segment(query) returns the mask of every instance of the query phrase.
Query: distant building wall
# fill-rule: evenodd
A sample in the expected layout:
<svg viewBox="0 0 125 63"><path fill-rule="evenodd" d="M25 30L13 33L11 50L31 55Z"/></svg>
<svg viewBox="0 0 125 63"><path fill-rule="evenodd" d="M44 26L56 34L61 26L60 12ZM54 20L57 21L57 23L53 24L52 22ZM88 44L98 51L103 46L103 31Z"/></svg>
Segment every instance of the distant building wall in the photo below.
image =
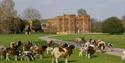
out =
<svg viewBox="0 0 125 63"><path fill-rule="evenodd" d="M91 32L91 23L90 16L87 15L83 16L77 16L73 14L64 14L63 16L59 16L52 19L49 19L47 24L47 28L49 32L54 32L58 34L64 34L79 33L87 33Z"/></svg>

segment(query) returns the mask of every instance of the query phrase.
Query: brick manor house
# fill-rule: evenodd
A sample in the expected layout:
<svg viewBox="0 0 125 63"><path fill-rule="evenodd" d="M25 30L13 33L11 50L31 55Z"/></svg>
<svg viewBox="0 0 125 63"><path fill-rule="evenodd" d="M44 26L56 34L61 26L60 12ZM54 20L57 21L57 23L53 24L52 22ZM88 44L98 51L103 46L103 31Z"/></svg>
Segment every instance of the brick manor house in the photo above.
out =
<svg viewBox="0 0 125 63"><path fill-rule="evenodd" d="M45 32L51 32L59 34L69 34L73 33L78 34L87 33L91 32L91 20L89 15L87 14L82 15L78 15L78 16L74 14L65 14L62 16L58 16L54 18L50 19L48 19L48 23L47 21L46 26L43 27L45 28L43 28Z"/></svg>

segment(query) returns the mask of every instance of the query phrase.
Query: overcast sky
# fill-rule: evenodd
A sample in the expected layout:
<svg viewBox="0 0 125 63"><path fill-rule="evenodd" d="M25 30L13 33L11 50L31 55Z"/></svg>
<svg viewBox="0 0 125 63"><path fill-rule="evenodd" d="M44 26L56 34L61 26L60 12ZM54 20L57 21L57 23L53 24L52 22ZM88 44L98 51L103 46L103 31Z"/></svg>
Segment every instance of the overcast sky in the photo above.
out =
<svg viewBox="0 0 125 63"><path fill-rule="evenodd" d="M47 18L53 18L53 17L65 14L76 14L78 9L82 8L87 10L88 14L93 18L99 19L103 20L111 16L118 16L120 19L124 14L125 16L125 0L14 0L15 2L15 6L19 14L21 14L23 11L24 10L27 8L33 8L37 9L41 12L42 18L46 19Z"/></svg>

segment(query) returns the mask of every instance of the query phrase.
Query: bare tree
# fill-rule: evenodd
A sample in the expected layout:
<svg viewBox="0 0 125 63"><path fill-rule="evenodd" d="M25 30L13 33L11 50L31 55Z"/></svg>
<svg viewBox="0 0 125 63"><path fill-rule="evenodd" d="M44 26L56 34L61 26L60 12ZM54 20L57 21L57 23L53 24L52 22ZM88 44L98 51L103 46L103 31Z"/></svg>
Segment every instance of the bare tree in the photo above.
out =
<svg viewBox="0 0 125 63"><path fill-rule="evenodd" d="M25 20L26 19L34 20L39 19L37 20L41 19L41 15L39 11L39 10L33 8L29 8L25 10L24 11L22 16Z"/></svg>
<svg viewBox="0 0 125 63"><path fill-rule="evenodd" d="M15 22L15 18L14 20L13 18L17 17L17 13L15 9L14 8L15 4L13 0L4 0L0 1L0 24L1 22L0 27L1 32L8 33L10 33L12 28L11 28L12 24L14 27L16 25L13 25L13 23L17 23ZM10 24L11 24L11 25L10 25Z"/></svg>
<svg viewBox="0 0 125 63"><path fill-rule="evenodd" d="M28 8L24 10L22 17L23 19L28 20L28 22L27 27L28 25L30 29L31 27L31 29L30 34L31 32L31 31L35 31L36 32L40 30L41 30L41 24L40 19L41 21L41 15L39 11L39 10L32 8ZM29 32L28 29L29 28L25 28L28 30L25 32Z"/></svg>
<svg viewBox="0 0 125 63"><path fill-rule="evenodd" d="M16 10L14 8L15 4L13 0L3 0L1 3L2 10L4 17L16 16L17 14Z"/></svg>
<svg viewBox="0 0 125 63"><path fill-rule="evenodd" d="M125 21L125 14L122 18L123 21Z"/></svg>
<svg viewBox="0 0 125 63"><path fill-rule="evenodd" d="M101 31L102 27L102 21L100 21L96 19L92 18L94 19L91 19L92 23L92 32L101 32L102 30Z"/></svg>

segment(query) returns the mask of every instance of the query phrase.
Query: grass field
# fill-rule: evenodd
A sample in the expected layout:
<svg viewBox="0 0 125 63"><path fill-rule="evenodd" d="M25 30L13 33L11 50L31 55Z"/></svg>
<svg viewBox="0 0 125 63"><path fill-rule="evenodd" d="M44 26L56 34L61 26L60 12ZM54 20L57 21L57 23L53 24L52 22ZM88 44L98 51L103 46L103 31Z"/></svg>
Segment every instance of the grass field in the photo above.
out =
<svg viewBox="0 0 125 63"><path fill-rule="evenodd" d="M13 42L20 41L27 42L28 41L32 41L32 42L37 44L38 43L44 43L46 42L42 40L38 37L45 35L46 34L39 33L35 33L31 35L17 34L0 34L0 42L1 46L2 44L6 46L9 46L10 42L11 42L15 41Z"/></svg>
<svg viewBox="0 0 125 63"><path fill-rule="evenodd" d="M69 63L125 63L125 61L121 61L119 57L114 56L100 53L96 53L95 56L97 56L91 59L86 58L88 57L82 56L84 57L79 57L78 54L79 52L77 48L75 51L74 49L74 54L70 56L72 57L69 58ZM0 45L3 45L8 46L11 41L16 41L20 40L25 42L26 41L30 41L28 40L35 42L33 43L40 44L38 43L43 44L46 42L40 39L39 38L39 37L44 35L46 34L42 34L38 33L39 34L34 34L27 36L29 35L24 35L20 34L16 35L11 34L7 35L0 35ZM38 58L36 58L36 60L28 62L26 61L15 61L13 60L7 61L0 59L0 63L53 63L51 62L52 60L51 55L49 55L45 54L43 58L43 60L41 60ZM62 35L60 39L62 38L62 39L67 40L73 40L71 39L76 37L76 36L72 35L74 36L70 35L71 36L66 36L62 37ZM59 63L64 63L62 58ZM63 37L65 37L69 37L66 39ZM78 37L80 36L77 36L77 38Z"/></svg>
<svg viewBox="0 0 125 63"><path fill-rule="evenodd" d="M84 38L88 40L89 39L100 39L106 41L104 42L108 42L113 43L113 46L119 48L125 48L125 34L123 35L115 35L101 34L85 34L79 35L73 34L75 35L71 34L73 35L62 35L51 37L54 38L68 41L74 41L76 38L81 37L86 37Z"/></svg>

